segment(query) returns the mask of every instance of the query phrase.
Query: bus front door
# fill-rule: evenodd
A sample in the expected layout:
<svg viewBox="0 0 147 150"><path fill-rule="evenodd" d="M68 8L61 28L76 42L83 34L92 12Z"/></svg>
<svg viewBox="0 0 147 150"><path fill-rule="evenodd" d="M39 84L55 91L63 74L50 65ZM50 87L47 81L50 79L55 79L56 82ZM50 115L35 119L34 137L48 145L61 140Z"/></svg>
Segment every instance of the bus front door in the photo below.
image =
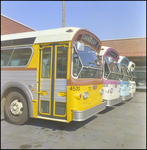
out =
<svg viewBox="0 0 147 150"><path fill-rule="evenodd" d="M44 47L40 49L39 75L38 94L38 99L39 103L38 108L38 116L41 117L51 120L58 120L66 122L67 120L66 108L66 104L67 98L66 100L67 84L67 49L68 49L67 45L65 45L53 44L49 46L44 46Z"/></svg>

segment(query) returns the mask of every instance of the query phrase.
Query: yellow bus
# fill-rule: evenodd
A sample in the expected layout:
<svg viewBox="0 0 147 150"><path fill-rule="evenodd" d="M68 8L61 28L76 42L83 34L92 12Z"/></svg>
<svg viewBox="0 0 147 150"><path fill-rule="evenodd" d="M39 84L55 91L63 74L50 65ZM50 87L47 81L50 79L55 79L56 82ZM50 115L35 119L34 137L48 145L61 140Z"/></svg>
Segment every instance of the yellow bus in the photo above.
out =
<svg viewBox="0 0 147 150"><path fill-rule="evenodd" d="M29 118L37 118L56 121L65 122L69 123L71 121L83 121L98 113L106 108L106 102L101 101L103 92L102 85L102 79L101 79L103 70L101 65L95 62L92 51L100 52L101 46L101 42L98 37L86 29L83 29L75 27L65 27L63 28L52 29L46 30L4 35L1 36L1 107L1 113L3 113L6 120L14 124L23 124L27 122Z"/></svg>

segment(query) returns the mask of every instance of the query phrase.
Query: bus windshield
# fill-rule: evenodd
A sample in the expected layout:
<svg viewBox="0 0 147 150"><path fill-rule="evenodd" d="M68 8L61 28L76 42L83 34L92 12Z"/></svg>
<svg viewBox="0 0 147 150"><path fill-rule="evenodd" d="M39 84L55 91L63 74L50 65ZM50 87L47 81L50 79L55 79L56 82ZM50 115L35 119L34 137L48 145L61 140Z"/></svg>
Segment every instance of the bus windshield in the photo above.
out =
<svg viewBox="0 0 147 150"><path fill-rule="evenodd" d="M77 46L76 43L74 47L73 60L73 76L77 78L101 78L102 76L102 66L101 64L97 62L96 57L94 58L93 50L88 46L84 46L84 50L77 50Z"/></svg>
<svg viewBox="0 0 147 150"><path fill-rule="evenodd" d="M136 79L136 75L133 69L131 69L130 72L131 77L131 81L135 81Z"/></svg>
<svg viewBox="0 0 147 150"><path fill-rule="evenodd" d="M126 66L125 65L121 65L121 72L120 79L124 81L126 81L130 80L130 75L128 70Z"/></svg>
<svg viewBox="0 0 147 150"><path fill-rule="evenodd" d="M105 57L104 73L104 77L110 80L119 80L119 72L118 65L117 67L115 60L114 62L113 58L109 57Z"/></svg>
<svg viewBox="0 0 147 150"><path fill-rule="evenodd" d="M131 81L132 80L132 76L130 71L127 69L128 74L129 78L128 76L128 81Z"/></svg>

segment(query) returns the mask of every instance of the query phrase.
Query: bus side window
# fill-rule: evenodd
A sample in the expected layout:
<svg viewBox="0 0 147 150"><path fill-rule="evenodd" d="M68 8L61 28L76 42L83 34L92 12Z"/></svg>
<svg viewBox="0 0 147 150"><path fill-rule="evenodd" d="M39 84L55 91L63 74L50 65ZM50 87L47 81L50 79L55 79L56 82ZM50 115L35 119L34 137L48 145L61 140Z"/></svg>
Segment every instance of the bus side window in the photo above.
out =
<svg viewBox="0 0 147 150"><path fill-rule="evenodd" d="M56 78L61 78L66 79L67 69L67 48L63 47L57 47L57 65L56 74Z"/></svg>
<svg viewBox="0 0 147 150"><path fill-rule="evenodd" d="M11 59L8 66L26 66L29 60L32 53L32 52L31 48L18 48L20 49L15 49Z"/></svg>
<svg viewBox="0 0 147 150"><path fill-rule="evenodd" d="M51 56L51 48L50 47L48 48L44 48L43 51L42 65L42 78L50 78L50 70Z"/></svg>
<svg viewBox="0 0 147 150"><path fill-rule="evenodd" d="M1 66L7 66L9 60L12 53L13 49L9 49L11 50L1 50Z"/></svg>

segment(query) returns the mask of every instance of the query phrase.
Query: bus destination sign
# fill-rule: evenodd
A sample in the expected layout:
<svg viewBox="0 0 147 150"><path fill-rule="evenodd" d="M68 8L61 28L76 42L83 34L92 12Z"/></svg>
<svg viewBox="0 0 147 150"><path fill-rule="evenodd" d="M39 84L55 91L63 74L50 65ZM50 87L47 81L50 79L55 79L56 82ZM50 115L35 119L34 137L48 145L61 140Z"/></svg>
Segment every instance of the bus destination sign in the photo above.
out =
<svg viewBox="0 0 147 150"><path fill-rule="evenodd" d="M91 36L85 33L83 36L82 40L95 47L97 47L98 43L98 41L96 40Z"/></svg>
<svg viewBox="0 0 147 150"><path fill-rule="evenodd" d="M112 51L110 51L109 54L111 56L114 58L117 58L118 55L114 52Z"/></svg>
<svg viewBox="0 0 147 150"><path fill-rule="evenodd" d="M128 61L124 59L122 62L123 63L127 65L130 63Z"/></svg>

